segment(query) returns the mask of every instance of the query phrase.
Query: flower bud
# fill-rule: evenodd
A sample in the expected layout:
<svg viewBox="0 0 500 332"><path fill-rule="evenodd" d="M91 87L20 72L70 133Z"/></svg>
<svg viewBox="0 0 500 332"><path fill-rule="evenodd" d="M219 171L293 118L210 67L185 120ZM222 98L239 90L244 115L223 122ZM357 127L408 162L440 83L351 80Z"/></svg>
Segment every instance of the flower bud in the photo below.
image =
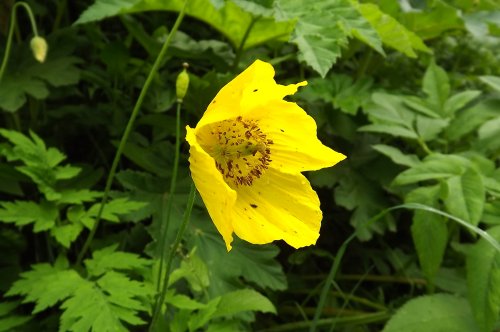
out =
<svg viewBox="0 0 500 332"><path fill-rule="evenodd" d="M48 45L46 41L43 37L37 36L36 36L31 39L30 43L30 47L32 51L34 57L38 62L42 63L45 61L48 49Z"/></svg>
<svg viewBox="0 0 500 332"><path fill-rule="evenodd" d="M177 100L180 104L182 102L187 92L189 84L189 76L187 72L187 68L190 66L186 63L183 63L184 70L183 68L182 72L178 75L176 82L176 92Z"/></svg>

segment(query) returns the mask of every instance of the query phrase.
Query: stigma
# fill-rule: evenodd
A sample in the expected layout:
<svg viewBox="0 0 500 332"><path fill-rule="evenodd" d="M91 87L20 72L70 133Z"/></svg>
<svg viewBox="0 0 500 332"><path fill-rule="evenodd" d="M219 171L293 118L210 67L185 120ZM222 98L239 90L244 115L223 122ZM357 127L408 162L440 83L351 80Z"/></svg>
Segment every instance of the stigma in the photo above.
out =
<svg viewBox="0 0 500 332"><path fill-rule="evenodd" d="M227 184L234 189L240 186L251 186L255 180L261 177L268 168L271 162L271 147L273 143L259 127L258 120L250 119L244 119L241 115L233 119L226 120L210 125L209 132L209 146L203 147L214 159L216 168L219 170Z"/></svg>

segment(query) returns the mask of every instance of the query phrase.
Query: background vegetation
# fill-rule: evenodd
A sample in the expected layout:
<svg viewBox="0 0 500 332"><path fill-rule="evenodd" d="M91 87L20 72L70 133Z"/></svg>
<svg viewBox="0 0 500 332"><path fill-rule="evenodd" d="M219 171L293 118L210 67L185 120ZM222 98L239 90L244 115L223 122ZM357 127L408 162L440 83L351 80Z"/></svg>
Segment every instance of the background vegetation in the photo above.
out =
<svg viewBox="0 0 500 332"><path fill-rule="evenodd" d="M384 0L376 1L322 0L189 0L183 21L175 35L169 34L185 0L26 1L33 12L39 35L45 38L50 48L44 64L34 60L29 44L34 33L24 7L11 0L0 2L0 54L5 58L10 23L15 27L10 57L0 82L0 291L0 331L145 331L150 326L168 252L182 220L190 185L186 143L182 143L180 165L175 192L170 192L175 146L175 80L184 62L190 62L190 86L181 111L182 122L194 126L219 88L257 58L274 64L278 83L310 82L294 99L317 120L319 137L327 145L349 157L337 167L307 174L320 196L324 218L318 245L295 251L281 243L259 246L237 241L229 254L198 197L185 236L175 253L163 308L156 330L185 331L492 331L500 329L500 30L500 4L494 0ZM116 177L109 177L118 145L144 84L150 85L118 164ZM173 37L157 72L153 65L168 36ZM15 6L17 21L10 15ZM100 210L103 197L107 204Z"/></svg>

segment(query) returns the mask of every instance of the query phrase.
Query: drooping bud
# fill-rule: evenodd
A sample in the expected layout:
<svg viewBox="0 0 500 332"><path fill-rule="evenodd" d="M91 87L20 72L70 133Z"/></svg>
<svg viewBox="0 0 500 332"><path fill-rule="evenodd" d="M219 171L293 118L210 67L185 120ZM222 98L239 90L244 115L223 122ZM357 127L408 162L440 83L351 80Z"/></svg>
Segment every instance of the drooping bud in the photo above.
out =
<svg viewBox="0 0 500 332"><path fill-rule="evenodd" d="M181 103L183 100L187 92L189 84L189 76L187 72L187 68L189 67L188 63L183 63L184 70L183 68L182 72L178 75L176 82L176 90L177 102Z"/></svg>
<svg viewBox="0 0 500 332"><path fill-rule="evenodd" d="M37 36L36 36L31 39L30 43L30 47L32 51L34 57L38 62L42 63L45 61L48 50L48 45L46 41L43 37Z"/></svg>

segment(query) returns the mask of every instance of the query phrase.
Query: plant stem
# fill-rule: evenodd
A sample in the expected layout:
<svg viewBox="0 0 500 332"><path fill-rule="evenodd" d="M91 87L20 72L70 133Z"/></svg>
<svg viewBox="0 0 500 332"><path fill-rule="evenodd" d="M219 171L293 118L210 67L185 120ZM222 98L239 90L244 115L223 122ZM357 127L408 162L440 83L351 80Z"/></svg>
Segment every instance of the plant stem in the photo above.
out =
<svg viewBox="0 0 500 332"><path fill-rule="evenodd" d="M38 36L38 31L36 25L35 19L30 7L27 3L21 1L14 4L11 13L11 17L8 34L5 52L3 58L2 63L0 67L0 81L2 80L8 61L10 54L12 43L14 28L16 24L16 12L17 8L21 6L25 8L31 23L33 32L35 36Z"/></svg>
<svg viewBox="0 0 500 332"><path fill-rule="evenodd" d="M162 221L162 227L160 227L161 232L160 237L159 250L161 250L160 255L160 264L157 281L158 279L157 292L160 288L160 279L163 273L164 256L166 248L165 249L167 235L170 222L170 218L173 199L175 191L178 171L179 158L180 152L180 120L181 102L177 102L176 115L175 136L176 134L175 148L175 152L172 172L169 192L165 210L166 215L164 224Z"/></svg>
<svg viewBox="0 0 500 332"><path fill-rule="evenodd" d="M196 194L196 188L192 182L187 205L183 218L182 223L177 233L176 238L172 247L169 252L164 273L162 290L155 304L154 312L149 330L150 331L154 331L162 310L163 303L164 303L169 281L170 271L172 262L175 255L181 242L190 218Z"/></svg>
<svg viewBox="0 0 500 332"><path fill-rule="evenodd" d="M119 162L129 136L132 130L136 118L138 114L148 90L159 68L162 61L165 56L173 37L178 29L182 21L185 14L186 6L189 0L186 0L178 16L170 33L166 39L154 63L142 88L132 112L120 142L107 178L104 193L96 219L94 224L78 256L76 264L79 265L89 248L98 228L105 205L108 198L111 187L117 168Z"/></svg>
<svg viewBox="0 0 500 332"><path fill-rule="evenodd" d="M232 68L233 72L236 72L238 68L239 62L240 62L244 47L250 33L252 29L255 24L260 18L260 16L255 16L257 17L252 17L252 19L248 26L240 43L236 52L236 55L233 64Z"/></svg>

